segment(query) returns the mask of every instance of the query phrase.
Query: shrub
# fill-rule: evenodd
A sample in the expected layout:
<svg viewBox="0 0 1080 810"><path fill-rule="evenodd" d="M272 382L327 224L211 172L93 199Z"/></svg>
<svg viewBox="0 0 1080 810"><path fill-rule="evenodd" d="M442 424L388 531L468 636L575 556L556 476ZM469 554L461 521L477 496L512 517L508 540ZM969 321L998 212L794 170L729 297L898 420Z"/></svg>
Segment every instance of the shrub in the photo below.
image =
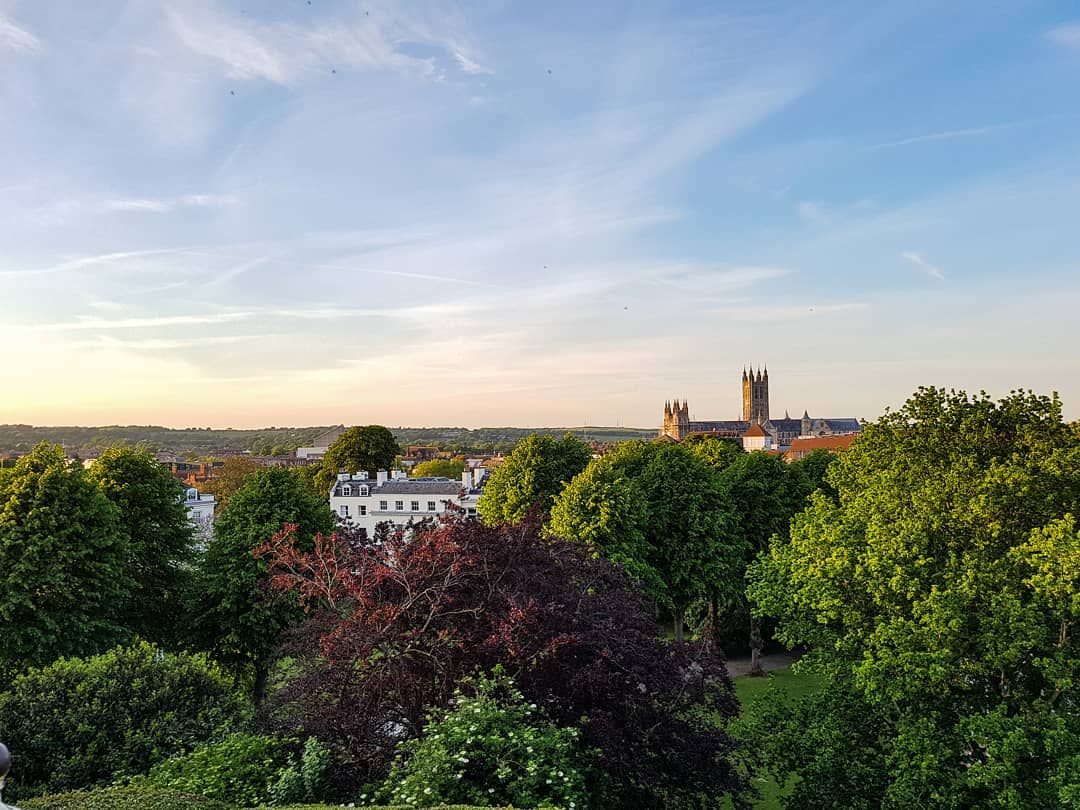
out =
<svg viewBox="0 0 1080 810"><path fill-rule="evenodd" d="M185 752L220 736L244 720L245 707L216 669L200 656L167 654L145 643L84 659L62 659L49 666L20 675L0 697L0 735L19 758L9 786L11 798L88 787L113 782L116 778L144 773L156 762Z"/></svg>
<svg viewBox="0 0 1080 810"><path fill-rule="evenodd" d="M113 787L92 791L80 791L31 799L22 804L22 810L187 810L191 808L198 810L236 810L226 804L199 796L168 790L138 787Z"/></svg>
<svg viewBox="0 0 1080 810"><path fill-rule="evenodd" d="M282 805L302 801L315 801L326 797L328 791L329 773L331 762L331 755L329 749L313 737L307 740L299 761L280 771L270 791L271 804Z"/></svg>
<svg viewBox="0 0 1080 810"><path fill-rule="evenodd" d="M500 667L489 677L480 676L476 681L466 680L465 684L474 687L476 696L468 697L456 690L452 709L434 711L422 737L403 743L387 780L370 800L397 801L411 807L426 806L434 802L467 802L483 806L506 803L524 807L550 806L581 807L585 804L585 778L582 766L585 758L580 749L578 729L558 727L540 717L535 704L528 704Z"/></svg>
<svg viewBox="0 0 1080 810"><path fill-rule="evenodd" d="M190 793L240 805L249 806L267 802L270 798L270 786L276 774L288 761L288 751L282 742L273 737L236 733L218 743L154 764L148 775L137 780L157 787Z"/></svg>
<svg viewBox="0 0 1080 810"><path fill-rule="evenodd" d="M281 805L303 802L313 802L327 798L325 789L330 762L329 750L313 738L309 738L300 757L290 755L291 741L244 733L235 733L220 742L156 764L146 776L134 778L133 784L185 792L247 807L260 804Z"/></svg>

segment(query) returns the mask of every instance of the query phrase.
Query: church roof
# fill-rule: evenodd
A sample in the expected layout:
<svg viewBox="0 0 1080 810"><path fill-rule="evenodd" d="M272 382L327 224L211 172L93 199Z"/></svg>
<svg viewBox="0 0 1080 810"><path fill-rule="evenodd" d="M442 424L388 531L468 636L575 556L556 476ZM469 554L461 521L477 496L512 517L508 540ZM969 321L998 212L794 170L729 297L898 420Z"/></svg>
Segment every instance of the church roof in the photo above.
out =
<svg viewBox="0 0 1080 810"><path fill-rule="evenodd" d="M693 421L689 423L689 428L690 432L699 433L717 433L742 434L750 424L748 421L738 420L722 420L720 421Z"/></svg>
<svg viewBox="0 0 1080 810"><path fill-rule="evenodd" d="M755 423L749 427L743 435L746 437L763 437L767 435L759 423Z"/></svg>

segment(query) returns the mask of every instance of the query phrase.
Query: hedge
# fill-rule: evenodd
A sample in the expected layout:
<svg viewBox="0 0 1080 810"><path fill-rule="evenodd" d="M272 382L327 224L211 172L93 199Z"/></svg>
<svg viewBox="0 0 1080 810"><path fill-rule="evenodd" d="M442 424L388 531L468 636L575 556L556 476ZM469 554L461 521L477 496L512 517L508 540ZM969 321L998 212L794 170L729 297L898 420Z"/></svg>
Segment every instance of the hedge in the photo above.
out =
<svg viewBox="0 0 1080 810"><path fill-rule="evenodd" d="M198 796L169 790L135 787L115 787L91 791L79 791L29 799L19 805L24 810L188 810L241 810L235 806ZM268 808L263 810L340 810L341 805L292 805L288 807ZM428 810L500 810L499 808L478 808L461 805L428 808ZM367 807L363 810L418 810L414 807ZM501 810L513 810L512 808L501 808Z"/></svg>
<svg viewBox="0 0 1080 810"><path fill-rule="evenodd" d="M90 791L78 791L29 799L20 803L21 810L185 810L190 807L199 810L237 810L233 806L199 796L175 791L135 787L117 787Z"/></svg>

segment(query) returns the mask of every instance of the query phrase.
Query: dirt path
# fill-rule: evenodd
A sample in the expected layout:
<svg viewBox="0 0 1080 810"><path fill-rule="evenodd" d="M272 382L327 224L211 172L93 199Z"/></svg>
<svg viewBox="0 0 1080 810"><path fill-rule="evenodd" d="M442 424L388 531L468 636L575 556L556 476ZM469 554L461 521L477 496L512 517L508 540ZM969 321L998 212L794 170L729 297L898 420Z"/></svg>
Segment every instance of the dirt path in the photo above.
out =
<svg viewBox="0 0 1080 810"><path fill-rule="evenodd" d="M801 657L801 653L785 651L766 653L761 656L761 666L767 672L791 666L796 661ZM727 668L732 677L739 677L749 674L751 666L751 657L732 659L727 662Z"/></svg>

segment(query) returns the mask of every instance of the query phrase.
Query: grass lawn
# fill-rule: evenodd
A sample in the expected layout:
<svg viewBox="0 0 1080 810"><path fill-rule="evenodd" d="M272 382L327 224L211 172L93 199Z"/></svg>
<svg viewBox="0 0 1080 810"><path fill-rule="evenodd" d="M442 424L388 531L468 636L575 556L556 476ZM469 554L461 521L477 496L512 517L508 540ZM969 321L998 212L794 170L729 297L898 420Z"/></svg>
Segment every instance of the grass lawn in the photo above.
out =
<svg viewBox="0 0 1080 810"><path fill-rule="evenodd" d="M788 701L795 701L816 691L821 685L821 680L817 675L793 673L788 667L771 672L767 677L740 676L734 679L735 691L745 711L752 699L775 687L782 689ZM756 784L763 797L754 806L760 810L780 810L780 799L784 789L772 779ZM730 808L731 804L729 800L724 803L724 808Z"/></svg>

